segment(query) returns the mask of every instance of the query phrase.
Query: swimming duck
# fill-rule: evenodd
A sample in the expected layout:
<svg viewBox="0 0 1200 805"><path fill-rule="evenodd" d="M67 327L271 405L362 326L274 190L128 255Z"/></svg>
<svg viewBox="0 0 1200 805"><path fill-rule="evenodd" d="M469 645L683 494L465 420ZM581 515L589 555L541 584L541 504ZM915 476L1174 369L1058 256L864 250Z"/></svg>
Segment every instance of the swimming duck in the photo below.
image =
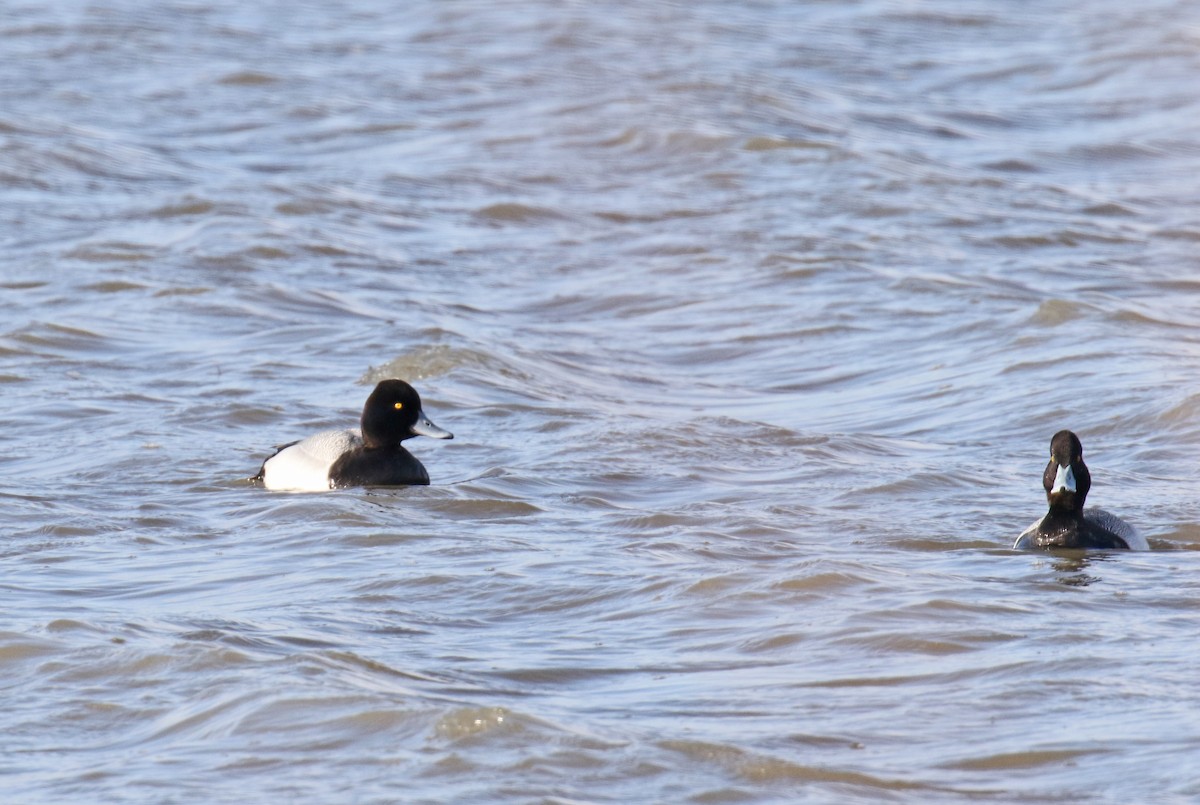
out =
<svg viewBox="0 0 1200 805"><path fill-rule="evenodd" d="M316 491L359 486L428 485L429 477L423 465L400 445L402 441L420 435L441 439L453 439L451 433L436 426L423 412L420 397L414 388L403 380L389 379L379 382L364 404L361 420L361 433L353 430L331 430L282 446L264 462L258 474L251 480L259 480L270 490Z"/></svg>
<svg viewBox="0 0 1200 805"><path fill-rule="evenodd" d="M1148 549L1148 544L1131 525L1111 513L1095 508L1083 509L1091 484L1090 472L1083 460L1081 442L1073 432L1063 429L1053 436L1050 448L1050 460L1043 474L1043 484L1049 506L1047 514L1020 534L1014 544L1014 549L1043 548Z"/></svg>

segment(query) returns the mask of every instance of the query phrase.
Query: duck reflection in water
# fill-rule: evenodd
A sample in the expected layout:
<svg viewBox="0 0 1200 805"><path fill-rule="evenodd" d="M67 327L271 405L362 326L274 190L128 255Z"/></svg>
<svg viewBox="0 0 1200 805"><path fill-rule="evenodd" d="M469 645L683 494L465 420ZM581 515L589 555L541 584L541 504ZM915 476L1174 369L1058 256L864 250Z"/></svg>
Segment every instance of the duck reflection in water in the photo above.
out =
<svg viewBox="0 0 1200 805"><path fill-rule="evenodd" d="M1082 553L1077 556L1060 556L1055 558L1052 565L1055 575L1054 581L1059 584L1072 587L1086 587L1101 581L1101 577L1088 572L1089 568L1093 562L1100 562L1111 561L1112 557L1102 554L1094 554L1086 555Z"/></svg>

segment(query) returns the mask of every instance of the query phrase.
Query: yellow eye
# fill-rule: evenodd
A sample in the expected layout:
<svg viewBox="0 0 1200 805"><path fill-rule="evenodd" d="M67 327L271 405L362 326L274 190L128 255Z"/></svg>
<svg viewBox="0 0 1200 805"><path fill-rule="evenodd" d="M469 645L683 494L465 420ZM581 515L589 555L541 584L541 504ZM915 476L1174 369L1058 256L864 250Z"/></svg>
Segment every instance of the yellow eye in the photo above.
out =
<svg viewBox="0 0 1200 805"><path fill-rule="evenodd" d="M401 402L396 402L393 407L397 410L401 410L403 407L403 403Z"/></svg>

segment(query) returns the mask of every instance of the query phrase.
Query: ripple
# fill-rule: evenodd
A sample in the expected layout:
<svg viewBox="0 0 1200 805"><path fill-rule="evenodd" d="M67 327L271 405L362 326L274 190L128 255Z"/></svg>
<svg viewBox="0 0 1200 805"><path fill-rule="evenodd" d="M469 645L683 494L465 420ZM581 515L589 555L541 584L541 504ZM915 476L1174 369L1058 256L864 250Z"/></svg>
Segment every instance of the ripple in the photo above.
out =
<svg viewBox="0 0 1200 805"><path fill-rule="evenodd" d="M943 4L528 4L519 15L503 4L317 5L203 3L161 14L126 0L98 6L25 3L5 18L6 80L0 83L0 211L4 244L0 449L8 532L3 548L6 793L12 801L294 801L407 799L474 802L1121 800L1195 797L1177 775L1197 753L1173 728L1200 711L1191 673L1200 567L1200 514L1190 470L1200 462L1194 251L1194 14L1177 3L1030 6L998 13ZM273 496L246 481L270 444L357 421L365 390L387 375L412 379L453 443L407 442L435 476L430 487ZM1010 551L1011 536L1033 517L1046 437L1065 422L1117 448L1089 455L1100 501L1146 525L1158 550L1139 555L1043 555Z"/></svg>
<svg viewBox="0 0 1200 805"><path fill-rule="evenodd" d="M893 791L917 790L931 793L935 791L949 792L955 789L934 787L897 778L878 777L860 772L820 766L810 766L765 754L748 752L735 748L708 742L679 740L663 742L663 748L680 753L697 762L710 763L727 768L739 777L758 782L776 782L787 781L844 785L852 789L863 788L870 790Z"/></svg>
<svg viewBox="0 0 1200 805"><path fill-rule="evenodd" d="M504 202L489 205L476 211L476 215L485 220L498 223L528 223L545 220L561 218L561 214L553 210L531 206L514 202Z"/></svg>
<svg viewBox="0 0 1200 805"><path fill-rule="evenodd" d="M1058 767L1092 755L1106 754L1105 750L1049 750L996 754L978 757L948 765L947 767L971 771L1010 771L1022 769L1035 769L1050 765Z"/></svg>

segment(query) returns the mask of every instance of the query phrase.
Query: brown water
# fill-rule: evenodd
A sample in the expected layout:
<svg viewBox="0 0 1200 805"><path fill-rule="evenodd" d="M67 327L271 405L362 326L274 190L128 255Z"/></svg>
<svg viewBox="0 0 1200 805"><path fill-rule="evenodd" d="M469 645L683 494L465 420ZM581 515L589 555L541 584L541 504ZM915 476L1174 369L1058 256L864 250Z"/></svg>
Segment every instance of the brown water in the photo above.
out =
<svg viewBox="0 0 1200 805"><path fill-rule="evenodd" d="M1200 800L1196 640L1200 629L1200 390L1200 9L1186 2L1057 2L439 3L17 2L0 12L0 466L2 490L0 797L4 802L332 803L1185 802ZM410 379L454 442L412 442L435 482L428 488L275 495L245 482L273 445L354 421L371 384L385 375ZM1090 501L1125 516L1151 539L1151 552L1057 556L1009 551L1013 537L1045 508L1039 481L1051 433L1064 426L1080 433L1095 481Z"/></svg>

